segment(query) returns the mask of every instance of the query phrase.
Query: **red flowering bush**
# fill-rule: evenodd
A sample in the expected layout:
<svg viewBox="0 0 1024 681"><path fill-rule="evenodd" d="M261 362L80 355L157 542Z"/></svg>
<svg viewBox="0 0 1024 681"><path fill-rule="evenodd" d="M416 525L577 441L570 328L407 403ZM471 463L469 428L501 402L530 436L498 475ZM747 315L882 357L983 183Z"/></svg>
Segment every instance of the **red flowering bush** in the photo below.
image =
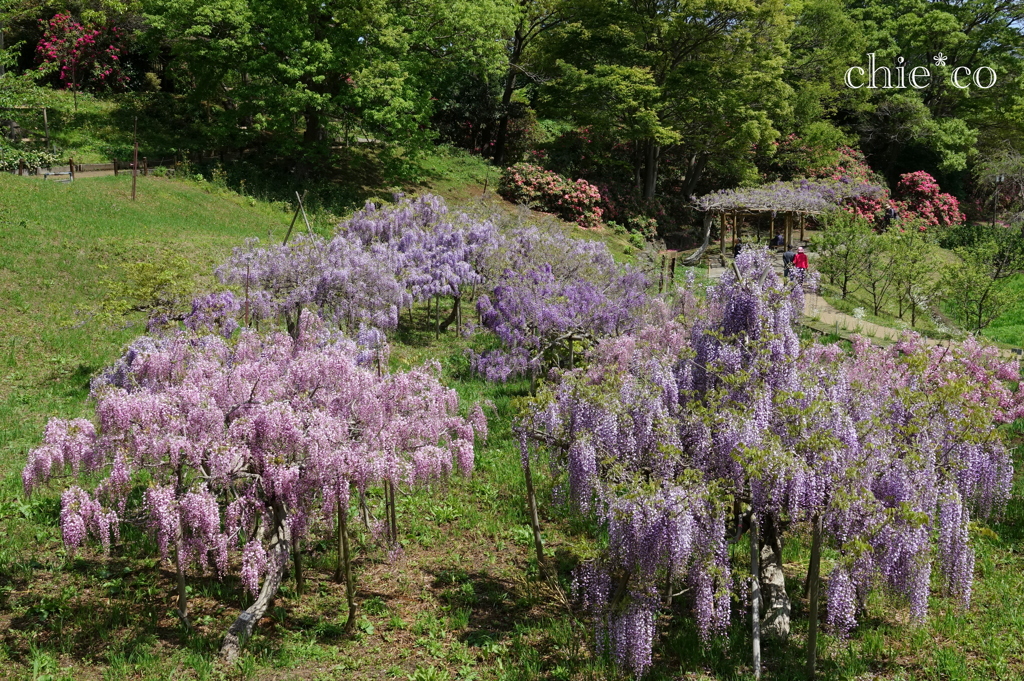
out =
<svg viewBox="0 0 1024 681"><path fill-rule="evenodd" d="M922 230L930 226L950 226L964 223L966 218L960 209L958 199L947 193L942 193L936 180L924 170L902 175L897 186L897 199L894 203L902 219L914 219L922 221Z"/></svg>
<svg viewBox="0 0 1024 681"><path fill-rule="evenodd" d="M43 36L36 49L40 65L39 70L47 73L55 72L64 88L120 89L127 85L128 79L124 72L122 61L125 39L124 32L115 27L86 25L76 20L68 13L58 13L48 21L41 21Z"/></svg>
<svg viewBox="0 0 1024 681"><path fill-rule="evenodd" d="M603 211L598 205L601 201L601 195L597 187L582 179L574 181L535 165L521 163L505 168L500 178L497 191L506 200L551 212L566 220L575 222L582 227L597 227L600 223Z"/></svg>

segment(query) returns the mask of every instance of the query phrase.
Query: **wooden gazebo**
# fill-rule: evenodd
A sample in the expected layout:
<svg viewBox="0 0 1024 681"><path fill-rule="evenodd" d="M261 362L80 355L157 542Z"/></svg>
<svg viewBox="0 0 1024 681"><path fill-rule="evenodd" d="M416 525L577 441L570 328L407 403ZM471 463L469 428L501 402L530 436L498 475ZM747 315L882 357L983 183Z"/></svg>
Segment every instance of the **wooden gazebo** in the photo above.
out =
<svg viewBox="0 0 1024 681"><path fill-rule="evenodd" d="M751 216L772 215L770 238L776 235L776 218L783 216L784 243L788 245L792 244L793 230L798 227L800 240L804 240L807 216L819 215L835 209L845 200L863 196L878 196L882 191L880 187L867 183L800 180L788 182L777 182L757 187L722 190L699 197L693 202L704 214L705 237L702 246L682 264L696 264L703 256L711 242L711 230L715 217L719 218L720 229L719 238L723 256L726 251L726 235L731 232L733 245L739 242L741 219Z"/></svg>

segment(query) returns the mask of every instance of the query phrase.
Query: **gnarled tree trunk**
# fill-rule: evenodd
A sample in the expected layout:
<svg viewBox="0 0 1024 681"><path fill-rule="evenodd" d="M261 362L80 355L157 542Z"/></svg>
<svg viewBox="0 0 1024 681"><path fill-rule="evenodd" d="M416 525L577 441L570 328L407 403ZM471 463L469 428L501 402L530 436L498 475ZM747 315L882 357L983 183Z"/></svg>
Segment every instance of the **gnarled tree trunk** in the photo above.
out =
<svg viewBox="0 0 1024 681"><path fill-rule="evenodd" d="M272 533L268 561L268 571L255 602L242 612L228 630L221 645L220 656L226 663L234 663L239 657L242 646L251 635L257 624L268 609L279 589L288 566L291 552L291 538L287 515L283 505L279 501L273 505L273 526L268 530Z"/></svg>
<svg viewBox="0 0 1024 681"><path fill-rule="evenodd" d="M710 242L711 229L713 224L713 220L714 214L710 211L706 211L704 218L704 235L703 242L696 252L692 254L682 261L682 265L694 265L698 264L709 246Z"/></svg>

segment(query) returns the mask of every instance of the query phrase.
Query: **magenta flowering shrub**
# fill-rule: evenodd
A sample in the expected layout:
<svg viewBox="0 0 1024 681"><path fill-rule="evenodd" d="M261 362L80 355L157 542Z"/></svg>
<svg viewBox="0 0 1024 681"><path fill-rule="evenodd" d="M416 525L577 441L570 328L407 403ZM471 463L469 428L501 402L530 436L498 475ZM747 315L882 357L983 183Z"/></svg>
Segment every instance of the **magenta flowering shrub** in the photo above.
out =
<svg viewBox="0 0 1024 681"><path fill-rule="evenodd" d="M121 62L125 52L126 35L121 29L111 26L95 26L77 21L68 13L58 13L48 21L41 21L43 36L36 48L37 57L40 62L39 70L45 72L55 72L61 84L66 88L104 90L124 88L129 82Z"/></svg>
<svg viewBox="0 0 1024 681"><path fill-rule="evenodd" d="M966 219L960 208L958 200L948 193L942 193L936 180L927 172L919 171L901 176L893 196L881 177L870 168L861 152L849 147L839 147L839 162L808 172L809 176L841 182L864 182L876 185L882 190L878 195L867 194L852 196L845 199L841 205L844 210L873 223L880 222L890 205L898 210L900 221L914 221L920 223L919 229L923 230L930 226L949 226L963 223Z"/></svg>
<svg viewBox="0 0 1024 681"><path fill-rule="evenodd" d="M930 226L950 226L964 223L966 219L960 208L958 200L950 194L941 192L939 185L931 175L923 170L902 175L897 186L895 204L902 220L913 219L922 221L922 230Z"/></svg>
<svg viewBox="0 0 1024 681"><path fill-rule="evenodd" d="M601 195L598 188L585 180L570 180L558 174L527 163L520 163L504 169L498 185L498 193L507 200L516 203L520 203L553 213L566 220L577 223L581 227L590 228L597 227L600 223L603 212L599 206Z"/></svg>

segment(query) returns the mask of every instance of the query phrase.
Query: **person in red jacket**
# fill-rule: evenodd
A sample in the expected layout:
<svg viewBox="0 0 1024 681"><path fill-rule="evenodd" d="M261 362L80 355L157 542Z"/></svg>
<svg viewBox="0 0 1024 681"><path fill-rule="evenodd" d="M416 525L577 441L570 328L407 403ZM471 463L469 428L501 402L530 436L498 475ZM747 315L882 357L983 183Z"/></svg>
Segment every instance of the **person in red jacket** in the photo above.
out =
<svg viewBox="0 0 1024 681"><path fill-rule="evenodd" d="M793 261L793 266L797 281L802 283L805 280L808 266L808 260L807 255L802 247L799 247Z"/></svg>

